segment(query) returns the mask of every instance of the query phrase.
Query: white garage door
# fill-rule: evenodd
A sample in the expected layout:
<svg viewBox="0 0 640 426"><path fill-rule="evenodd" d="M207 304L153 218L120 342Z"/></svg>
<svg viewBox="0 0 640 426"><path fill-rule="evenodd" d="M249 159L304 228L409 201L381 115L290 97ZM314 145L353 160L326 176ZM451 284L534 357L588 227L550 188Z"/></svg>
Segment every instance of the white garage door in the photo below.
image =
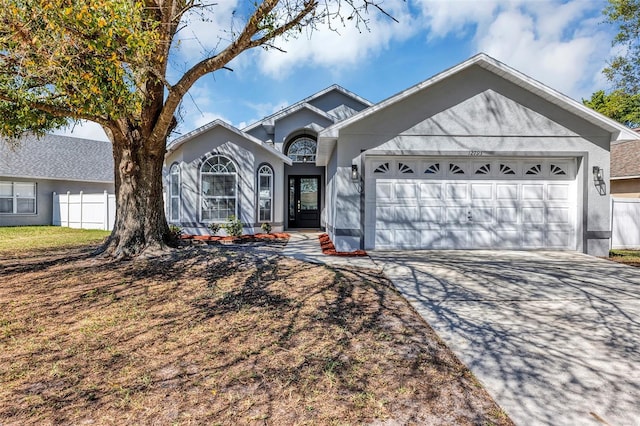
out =
<svg viewBox="0 0 640 426"><path fill-rule="evenodd" d="M369 249L474 249L478 248L509 249L576 249L576 164L574 159L511 159L507 158L489 159L375 157L367 161L365 228L365 247Z"/></svg>

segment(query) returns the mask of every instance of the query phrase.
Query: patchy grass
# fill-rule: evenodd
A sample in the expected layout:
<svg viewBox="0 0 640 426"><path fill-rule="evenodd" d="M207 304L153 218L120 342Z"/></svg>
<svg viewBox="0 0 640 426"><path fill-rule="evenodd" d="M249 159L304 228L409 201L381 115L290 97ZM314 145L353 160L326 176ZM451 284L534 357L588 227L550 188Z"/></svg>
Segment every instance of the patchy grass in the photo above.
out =
<svg viewBox="0 0 640 426"><path fill-rule="evenodd" d="M12 254L18 254L30 251L55 248L59 248L100 243L111 231L74 229L64 227L50 226L30 226L26 227L0 227L0 255L7 257Z"/></svg>
<svg viewBox="0 0 640 426"><path fill-rule="evenodd" d="M620 263L627 264L633 266L640 267L640 250L625 250L618 249L614 250L610 250L609 255L609 259Z"/></svg>
<svg viewBox="0 0 640 426"><path fill-rule="evenodd" d="M401 424L512 425L511 421L431 330L380 274L365 270L333 269L278 256L278 247L232 249L189 246L157 258L116 263L90 258L88 249L42 252L0 261L0 418L3 424L229 424L282 425L305 424L341 425L360 424Z"/></svg>

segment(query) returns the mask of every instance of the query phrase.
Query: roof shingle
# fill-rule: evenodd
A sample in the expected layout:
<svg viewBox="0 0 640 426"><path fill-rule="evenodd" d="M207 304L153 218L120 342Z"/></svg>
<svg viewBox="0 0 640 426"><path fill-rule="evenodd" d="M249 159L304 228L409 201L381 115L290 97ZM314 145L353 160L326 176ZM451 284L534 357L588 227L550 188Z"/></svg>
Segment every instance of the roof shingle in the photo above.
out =
<svg viewBox="0 0 640 426"><path fill-rule="evenodd" d="M49 134L39 138L28 136L22 138L16 148L12 148L10 142L0 139L0 176L98 182L114 182L112 146L110 142L99 141Z"/></svg>
<svg viewBox="0 0 640 426"><path fill-rule="evenodd" d="M632 141L629 141L611 144L611 177L615 178L636 176L640 176L640 140L636 140Z"/></svg>

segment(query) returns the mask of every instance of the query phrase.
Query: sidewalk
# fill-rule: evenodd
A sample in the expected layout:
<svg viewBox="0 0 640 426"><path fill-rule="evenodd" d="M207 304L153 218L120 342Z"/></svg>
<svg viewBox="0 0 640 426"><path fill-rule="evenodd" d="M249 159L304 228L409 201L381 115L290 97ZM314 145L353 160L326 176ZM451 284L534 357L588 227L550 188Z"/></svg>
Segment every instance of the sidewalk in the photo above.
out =
<svg viewBox="0 0 640 426"><path fill-rule="evenodd" d="M373 262L369 256L357 257L331 256L323 254L320 246L319 237L324 232L316 231L287 231L290 235L290 239L282 251L281 255L312 263L323 264L333 267L341 267L348 266L360 268L375 269L382 269Z"/></svg>

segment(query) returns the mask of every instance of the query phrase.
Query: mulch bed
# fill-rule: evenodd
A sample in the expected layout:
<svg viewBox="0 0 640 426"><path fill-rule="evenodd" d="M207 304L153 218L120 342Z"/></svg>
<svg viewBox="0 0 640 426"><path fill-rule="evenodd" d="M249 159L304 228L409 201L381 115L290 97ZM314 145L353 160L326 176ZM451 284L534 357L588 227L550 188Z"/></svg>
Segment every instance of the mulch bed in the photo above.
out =
<svg viewBox="0 0 640 426"><path fill-rule="evenodd" d="M350 252L336 251L335 247L333 243L327 234L320 234L319 239L320 243L323 254L328 255L334 256L353 257L358 257L367 256L367 253L363 250L357 250Z"/></svg>
<svg viewBox="0 0 640 426"><path fill-rule="evenodd" d="M271 233L267 234L261 233L250 235L244 235L236 237L232 236L204 235L194 235L184 234L179 237L183 240L190 240L201 241L210 244L239 244L259 242L279 242L288 241L290 235L286 233Z"/></svg>

